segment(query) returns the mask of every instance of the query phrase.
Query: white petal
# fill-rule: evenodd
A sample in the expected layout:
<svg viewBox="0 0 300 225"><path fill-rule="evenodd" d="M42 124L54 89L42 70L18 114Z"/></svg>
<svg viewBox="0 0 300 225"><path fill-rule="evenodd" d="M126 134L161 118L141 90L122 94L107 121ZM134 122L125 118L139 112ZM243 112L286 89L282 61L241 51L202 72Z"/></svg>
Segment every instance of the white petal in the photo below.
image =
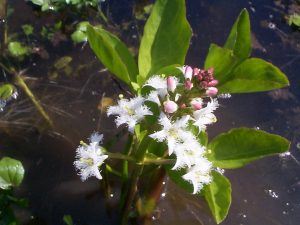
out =
<svg viewBox="0 0 300 225"><path fill-rule="evenodd" d="M144 86L150 86L156 89L167 89L167 83L166 79L159 76L157 75L153 75L155 76L150 77Z"/></svg>

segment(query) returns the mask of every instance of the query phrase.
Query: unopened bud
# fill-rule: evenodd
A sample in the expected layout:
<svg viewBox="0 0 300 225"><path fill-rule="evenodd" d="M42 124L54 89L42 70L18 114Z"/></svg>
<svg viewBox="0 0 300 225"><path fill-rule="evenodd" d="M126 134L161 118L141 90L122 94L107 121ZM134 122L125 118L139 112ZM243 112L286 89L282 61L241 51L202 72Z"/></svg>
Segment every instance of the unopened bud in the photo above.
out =
<svg viewBox="0 0 300 225"><path fill-rule="evenodd" d="M187 79L191 80L193 75L193 71L192 67L188 66L185 66L184 75L185 79Z"/></svg>
<svg viewBox="0 0 300 225"><path fill-rule="evenodd" d="M164 110L165 112L170 114L176 112L178 109L178 105L173 101L172 101L168 100L170 101L166 101L162 104L164 105Z"/></svg>
<svg viewBox="0 0 300 225"><path fill-rule="evenodd" d="M209 87L206 91L206 95L210 97L216 96L218 92L218 89L215 87Z"/></svg>
<svg viewBox="0 0 300 225"><path fill-rule="evenodd" d="M203 82L200 82L200 86L203 88L207 88L207 84L209 84L205 81L201 81Z"/></svg>
<svg viewBox="0 0 300 225"><path fill-rule="evenodd" d="M209 87L213 87L217 85L218 84L218 80L213 80L209 82L208 85Z"/></svg>
<svg viewBox="0 0 300 225"><path fill-rule="evenodd" d="M200 74L200 69L195 67L193 70L193 74L194 76L198 76L199 72Z"/></svg>
<svg viewBox="0 0 300 225"><path fill-rule="evenodd" d="M175 77L171 76L170 75L167 79L167 87L168 91L174 92L175 88L176 90L177 83L177 79Z"/></svg>
<svg viewBox="0 0 300 225"><path fill-rule="evenodd" d="M193 84L190 80L186 80L185 83L185 89L190 90L193 88Z"/></svg>
<svg viewBox="0 0 300 225"><path fill-rule="evenodd" d="M212 67L213 68L209 68L207 71L209 75L213 75L214 73L214 68Z"/></svg>
<svg viewBox="0 0 300 225"><path fill-rule="evenodd" d="M194 98L191 102L191 106L192 106L194 110L200 110L202 108L202 104L203 102L201 98Z"/></svg>
<svg viewBox="0 0 300 225"><path fill-rule="evenodd" d="M184 103L180 105L181 110L182 109L186 108L186 103L185 105Z"/></svg>

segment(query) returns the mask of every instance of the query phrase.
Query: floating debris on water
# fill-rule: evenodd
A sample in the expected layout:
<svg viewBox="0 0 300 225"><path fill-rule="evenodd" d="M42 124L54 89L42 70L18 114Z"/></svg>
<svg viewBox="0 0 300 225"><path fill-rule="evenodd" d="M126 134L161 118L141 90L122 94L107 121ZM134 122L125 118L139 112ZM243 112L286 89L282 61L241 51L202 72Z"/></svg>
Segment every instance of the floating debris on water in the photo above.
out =
<svg viewBox="0 0 300 225"><path fill-rule="evenodd" d="M275 24L271 22L269 22L268 27L271 29L276 29L276 24Z"/></svg>
<svg viewBox="0 0 300 225"><path fill-rule="evenodd" d="M279 197L279 195L274 191L270 189L269 190L265 190L265 192L273 198L274 198L278 199Z"/></svg>

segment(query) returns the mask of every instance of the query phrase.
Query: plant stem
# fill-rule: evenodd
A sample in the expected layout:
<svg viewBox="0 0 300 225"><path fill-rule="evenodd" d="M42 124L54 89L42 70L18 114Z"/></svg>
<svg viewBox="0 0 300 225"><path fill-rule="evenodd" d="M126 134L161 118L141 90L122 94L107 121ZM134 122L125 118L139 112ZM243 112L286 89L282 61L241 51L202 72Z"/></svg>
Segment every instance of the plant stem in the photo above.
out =
<svg viewBox="0 0 300 225"><path fill-rule="evenodd" d="M107 154L109 158L114 159L119 159L128 161L132 161L134 162L136 161L135 158L134 158L130 156L119 153L115 153L108 152L104 153Z"/></svg>
<svg viewBox="0 0 300 225"><path fill-rule="evenodd" d="M3 25L4 26L2 30L1 28L2 37L1 44L1 54L2 56L4 52L6 47L8 38L7 37L7 28L8 30L7 21L7 0L0 0L0 17L1 21L0 21Z"/></svg>
<svg viewBox="0 0 300 225"><path fill-rule="evenodd" d="M131 177L130 182L127 193L123 208L122 209L122 214L121 225L127 225L129 215L132 204L134 200L135 195L137 191L137 187L139 178L143 170L144 165L143 163L145 154L149 143L149 139L145 133L145 138L140 142L138 147L134 149L133 153L137 163L134 168L133 173Z"/></svg>
<svg viewBox="0 0 300 225"><path fill-rule="evenodd" d="M143 160L143 164L145 165L150 164L163 165L168 164L172 164L176 161L174 159L170 159L158 158L154 159L150 158L146 158Z"/></svg>
<svg viewBox="0 0 300 225"><path fill-rule="evenodd" d="M142 224L146 224L146 222L151 216L156 206L156 205L160 198L162 190L163 190L163 183L166 173L165 169L163 167L159 167L155 172L151 180L150 185L148 185L148 188L147 193L145 197L144 204L145 205L147 209L140 219L140 223Z"/></svg>
<svg viewBox="0 0 300 225"><path fill-rule="evenodd" d="M143 170L143 165L136 165L131 178L130 185L128 190L127 195L125 202L125 204L122 211L122 216L121 225L127 225L129 215L132 203L133 203L135 195L137 190L137 186L139 177Z"/></svg>
<svg viewBox="0 0 300 225"><path fill-rule="evenodd" d="M40 103L36 98L27 85L21 75L20 75L15 72L12 74L14 75L14 79L16 83L25 93L30 99L35 106L38 111L45 120L47 122L48 126L53 127L53 123L52 121Z"/></svg>

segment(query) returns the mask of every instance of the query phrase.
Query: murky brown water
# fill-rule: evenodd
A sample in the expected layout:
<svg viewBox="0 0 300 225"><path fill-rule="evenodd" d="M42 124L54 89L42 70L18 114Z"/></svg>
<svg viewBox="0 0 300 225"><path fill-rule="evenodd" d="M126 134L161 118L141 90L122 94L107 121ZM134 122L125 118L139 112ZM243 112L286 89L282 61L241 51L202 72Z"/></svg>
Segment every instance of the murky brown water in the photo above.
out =
<svg viewBox="0 0 300 225"><path fill-rule="evenodd" d="M26 169L25 179L17 194L28 198L30 205L28 209L18 211L19 217L31 224L63 224L62 219L63 215L70 214L77 225L117 224L117 216L114 210L107 212L103 194L99 189L99 182L92 179L82 184L73 167L75 149L81 139L88 137L91 132L98 130L108 137L117 132L112 121L101 114L97 107L103 95L114 98L123 91L107 72L100 72L103 68L97 61L87 45L74 45L69 42L63 41L54 49L51 44L44 41L45 48L49 51L49 60L43 60L38 57L33 57L22 66L29 69L27 73L30 78L28 82L54 120L55 128L53 132L41 135L35 127L42 122L26 97L21 94L16 102L11 103L5 111L1 113L0 124L8 132L2 132L0 139L2 155L12 156L22 161ZM296 160L300 160L300 122L299 89L300 79L298 75L300 55L300 33L294 31L284 22L282 14L290 11L286 6L295 1L283 1L283 5L267 0L247 1L241 0L211 1L187 0L188 18L194 31L194 35L187 59L188 64L201 66L211 42L223 44L231 26L242 8L246 8L250 11L254 43L253 55L264 58L278 66L287 74L291 82L291 88L267 93L235 95L230 99L224 100L217 114L220 121L208 129L210 137L234 127L244 126L255 127L284 136L292 141L291 156L281 157L275 156L258 161L242 169L224 172L232 182L233 194L232 206L228 217L223 224L232 225L296 225L300 223L300 163ZM166 180L165 189L151 223L163 225L182 225L215 224L202 200L187 194ZM132 0L107 0L109 6L110 18L116 24L123 24L127 29L116 29L127 43L136 48L138 41L136 25L142 23L132 20ZM20 24L37 22L36 26L55 20L53 16L36 17L32 12L32 8L22 1L10 0L10 4L16 9L9 22L11 32L20 32ZM75 68L80 64L90 64L90 66L78 72L76 76L67 76L61 73L58 79L50 81L46 76L53 68L53 62L65 55L73 57L70 67ZM117 182L113 181L113 195L109 203L112 208L116 205L119 192Z"/></svg>

